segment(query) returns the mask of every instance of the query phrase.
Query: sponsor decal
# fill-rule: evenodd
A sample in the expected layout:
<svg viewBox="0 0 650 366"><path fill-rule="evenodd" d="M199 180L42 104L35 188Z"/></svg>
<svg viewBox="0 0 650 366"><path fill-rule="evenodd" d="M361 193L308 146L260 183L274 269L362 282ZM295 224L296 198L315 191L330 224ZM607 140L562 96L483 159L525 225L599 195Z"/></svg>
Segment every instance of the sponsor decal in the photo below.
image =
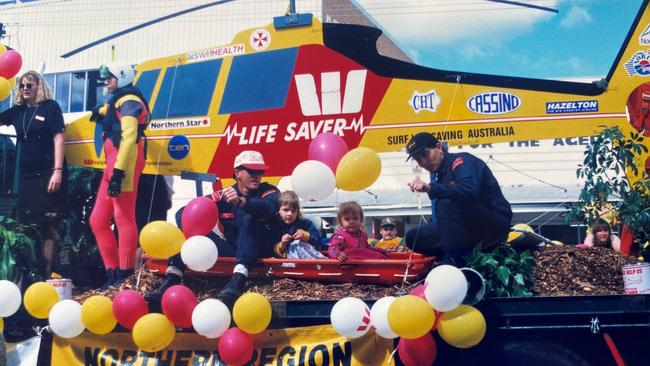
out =
<svg viewBox="0 0 650 366"><path fill-rule="evenodd" d="M467 108L472 111L479 114L489 115L504 114L509 113L519 108L522 103L520 97L511 93L503 92L486 92L484 93L477 94L468 99L466 103Z"/></svg>
<svg viewBox="0 0 650 366"><path fill-rule="evenodd" d="M269 32L265 29L257 29L251 33L249 38L250 44L252 48L258 51L264 50L264 49L268 48L271 42L271 36Z"/></svg>
<svg viewBox="0 0 650 366"><path fill-rule="evenodd" d="M163 120L156 120L152 121L149 125L149 130L157 130L178 129L197 128L210 127L210 119L207 117L204 118L191 118L185 119Z"/></svg>
<svg viewBox="0 0 650 366"><path fill-rule="evenodd" d="M549 114L574 113L595 112L599 111L598 101L596 100L588 100L584 101L576 101L554 102L546 102L546 113Z"/></svg>
<svg viewBox="0 0 650 366"><path fill-rule="evenodd" d="M459 165L463 164L463 159L460 157L459 157L455 159L452 164L452 171L454 171Z"/></svg>
<svg viewBox="0 0 650 366"><path fill-rule="evenodd" d="M344 88L345 92L343 96L343 103L341 106L341 73L338 71L321 73L321 99L322 103L319 103L314 76L311 74L298 74L294 76L298 93L301 110L304 116L326 115L339 114L357 113L361 110L366 80L367 70L352 70L347 73L346 81Z"/></svg>
<svg viewBox="0 0 650 366"><path fill-rule="evenodd" d="M169 140L167 150L170 157L176 160L181 160L185 158L189 154L190 150L190 143L187 137L183 135L176 135Z"/></svg>
<svg viewBox="0 0 650 366"><path fill-rule="evenodd" d="M427 110L433 112L435 112L441 100L434 89L432 89L427 92L421 93L414 91L412 97L408 101L408 103L414 111L414 112L418 113L423 110Z"/></svg>
<svg viewBox="0 0 650 366"><path fill-rule="evenodd" d="M650 75L650 50L646 53L642 51L637 51L624 65L625 68L629 76L639 75L640 76L646 76Z"/></svg>
<svg viewBox="0 0 650 366"><path fill-rule="evenodd" d="M199 51L191 52L186 55L188 63L223 58L223 57L239 55L245 53L245 48L243 43L238 44L212 48Z"/></svg>
<svg viewBox="0 0 650 366"><path fill-rule="evenodd" d="M647 46L650 45L650 23L641 34L639 37L639 44L643 46Z"/></svg>

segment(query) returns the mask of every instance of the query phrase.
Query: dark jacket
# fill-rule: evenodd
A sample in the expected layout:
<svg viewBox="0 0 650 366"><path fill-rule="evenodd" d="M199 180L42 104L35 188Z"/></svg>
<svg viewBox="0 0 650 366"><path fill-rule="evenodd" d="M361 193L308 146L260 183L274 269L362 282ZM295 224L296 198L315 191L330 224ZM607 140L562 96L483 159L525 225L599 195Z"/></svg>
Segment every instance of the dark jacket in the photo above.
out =
<svg viewBox="0 0 650 366"><path fill-rule="evenodd" d="M291 224L287 224L282 221L278 218L278 224L280 231L278 240L280 240L283 235L287 234L292 235L299 229L309 233L309 239L306 241L309 243L317 250L321 250L322 244L322 240L320 232L310 220L302 219L297 219Z"/></svg>

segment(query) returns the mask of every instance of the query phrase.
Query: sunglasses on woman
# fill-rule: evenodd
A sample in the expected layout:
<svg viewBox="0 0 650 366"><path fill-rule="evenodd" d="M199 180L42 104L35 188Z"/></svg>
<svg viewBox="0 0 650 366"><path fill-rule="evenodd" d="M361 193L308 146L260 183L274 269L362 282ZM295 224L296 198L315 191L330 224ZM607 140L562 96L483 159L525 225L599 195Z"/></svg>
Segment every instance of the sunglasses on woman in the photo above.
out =
<svg viewBox="0 0 650 366"><path fill-rule="evenodd" d="M31 83L25 83L27 84L20 83L19 86L20 89L28 89L28 90L32 88L35 85Z"/></svg>

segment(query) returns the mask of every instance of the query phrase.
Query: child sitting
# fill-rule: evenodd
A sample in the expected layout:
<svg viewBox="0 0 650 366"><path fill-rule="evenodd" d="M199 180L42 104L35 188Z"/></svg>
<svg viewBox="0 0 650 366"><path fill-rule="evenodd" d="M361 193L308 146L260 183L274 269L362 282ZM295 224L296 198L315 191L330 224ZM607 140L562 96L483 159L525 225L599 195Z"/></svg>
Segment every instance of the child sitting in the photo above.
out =
<svg viewBox="0 0 650 366"><path fill-rule="evenodd" d="M348 259L377 259L386 258L386 251L380 248L371 247L368 243L368 237L366 232L362 230L363 220L363 211L360 205L355 201L341 203L337 215L337 221L340 228L333 234L328 251L328 256L333 259L337 259L344 262Z"/></svg>
<svg viewBox="0 0 650 366"><path fill-rule="evenodd" d="M286 191L280 194L279 201L280 208L278 213L280 222L279 224L281 237L280 242L275 245L275 251L277 256L285 258L302 259L307 259L326 258L318 251L321 247L321 235L312 222L303 218L300 210L299 199L295 192L291 191Z"/></svg>

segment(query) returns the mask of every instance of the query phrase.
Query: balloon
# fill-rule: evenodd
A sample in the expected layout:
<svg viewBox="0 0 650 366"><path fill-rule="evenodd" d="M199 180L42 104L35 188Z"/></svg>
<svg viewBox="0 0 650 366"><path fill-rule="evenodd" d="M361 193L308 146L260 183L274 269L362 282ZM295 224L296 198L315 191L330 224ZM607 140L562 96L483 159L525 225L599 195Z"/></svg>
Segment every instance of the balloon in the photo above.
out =
<svg viewBox="0 0 650 366"><path fill-rule="evenodd" d="M139 239L142 247L145 252L153 257L164 259L168 258L180 252L181 247L185 240L185 237L182 231L172 224L165 221L154 221L144 226L142 230L141 230Z"/></svg>
<svg viewBox="0 0 650 366"><path fill-rule="evenodd" d="M383 338L392 339L399 336L394 332L392 330L389 325L387 316L389 307L396 298L392 296L387 296L377 300L373 305L370 311L370 323L375 329L376 333Z"/></svg>
<svg viewBox="0 0 650 366"><path fill-rule="evenodd" d="M388 323L393 332L403 338L413 339L420 338L431 330L435 322L435 314L429 303L425 300L419 297L411 295L406 295L398 298L389 306L387 315Z"/></svg>
<svg viewBox="0 0 650 366"><path fill-rule="evenodd" d="M486 322L484 317L480 311L473 307L468 305L461 305L455 309L442 315L438 328L438 332L442 339L452 346L463 349L472 347L481 342L486 332Z"/></svg>
<svg viewBox="0 0 650 366"><path fill-rule="evenodd" d="M81 308L81 318L82 322L89 331L96 334L102 335L110 333L115 328L117 321L113 313L113 302L108 297L100 295L96 295L85 300Z"/></svg>
<svg viewBox="0 0 650 366"><path fill-rule="evenodd" d="M147 352L156 352L167 348L172 342L176 333L174 326L163 314L157 313L151 313L143 316L133 325L132 336L134 343L141 349Z"/></svg>
<svg viewBox="0 0 650 366"><path fill-rule="evenodd" d="M321 133L314 138L310 144L308 150L308 159L322 162L330 168L332 172L336 171L338 164L341 159L348 151L348 147L344 140L339 136L333 133Z"/></svg>
<svg viewBox="0 0 650 366"><path fill-rule="evenodd" d="M422 298L426 300L426 298L424 292L426 288L426 284L421 284L412 289L409 293L411 295L413 295Z"/></svg>
<svg viewBox="0 0 650 366"><path fill-rule="evenodd" d="M3 77L0 77L0 100L4 100L6 98L10 95L12 86L11 87L10 81Z"/></svg>
<svg viewBox="0 0 650 366"><path fill-rule="evenodd" d="M325 198L331 194L335 187L335 177L331 169L323 163L315 160L308 160L299 164L293 171L291 177L291 184L297 195L306 201L317 201Z"/></svg>
<svg viewBox="0 0 650 366"><path fill-rule="evenodd" d="M48 318L51 309L59 300L59 295L51 284L44 282L38 282L29 286L24 295L24 304L28 313L34 317L40 319L44 319Z"/></svg>
<svg viewBox="0 0 650 366"><path fill-rule="evenodd" d="M222 302L216 299L206 299L199 303L194 309L192 316L192 323L193 327L197 333L211 339L221 337L229 328L231 321L231 314L226 305Z"/></svg>
<svg viewBox="0 0 650 366"><path fill-rule="evenodd" d="M53 306L49 314L49 321L50 327L54 333L63 338L73 338L81 334L85 328L81 318L81 314L82 306L74 300L68 299L57 302L54 306Z"/></svg>
<svg viewBox="0 0 650 366"><path fill-rule="evenodd" d="M148 306L145 300L141 294L133 290L123 290L114 297L112 310L115 317L119 323L119 324L128 329L132 329L137 321L142 317L148 313Z"/></svg>
<svg viewBox="0 0 650 366"><path fill-rule="evenodd" d="M197 304L197 299L194 293L188 287L181 285L174 285L166 290L162 296L161 303L162 311L172 323L180 327L187 328L192 327L192 314Z"/></svg>
<svg viewBox="0 0 650 366"><path fill-rule="evenodd" d="M7 51L7 49L5 45L1 43L0 44L0 55L1 55Z"/></svg>
<svg viewBox="0 0 650 366"><path fill-rule="evenodd" d="M20 70L22 66L22 58L20 54L15 50L8 50L0 55L0 76L9 79L15 76Z"/></svg>
<svg viewBox="0 0 650 366"><path fill-rule="evenodd" d="M215 203L212 199L205 197L197 197L190 201L185 207L182 213L181 222L182 230L186 238L189 238L195 235L202 235L204 236L211 232L217 223L219 214L218 209Z"/></svg>
<svg viewBox="0 0 650 366"><path fill-rule="evenodd" d="M253 354L253 340L251 336L242 330L236 327L228 329L219 339L218 346L219 355L224 362L229 365L243 365L251 359Z"/></svg>
<svg viewBox="0 0 650 366"><path fill-rule="evenodd" d="M437 349L435 341L431 333L427 333L419 338L413 339L401 338L397 348L400 359L405 366L428 366L433 365L437 355Z"/></svg>
<svg viewBox="0 0 650 366"><path fill-rule="evenodd" d="M4 331L4 321L2 317L0 317L0 333Z"/></svg>
<svg viewBox="0 0 650 366"><path fill-rule="evenodd" d="M363 147L358 147L345 154L339 163L336 170L336 187L346 191L357 191L365 189L374 183L379 176L381 171L381 161L377 153L371 149Z"/></svg>
<svg viewBox="0 0 650 366"><path fill-rule="evenodd" d="M191 237L184 242L181 248L181 259L190 269L201 272L206 271L214 266L218 258L218 249L216 245L212 240L205 236L196 235Z"/></svg>
<svg viewBox="0 0 650 366"><path fill-rule="evenodd" d="M338 333L343 336L351 339L358 338L364 335L369 331L370 326L370 310L366 304L360 299L352 297L345 297L347 298L340 299L332 308L330 316L331 324Z"/></svg>
<svg viewBox="0 0 650 366"><path fill-rule="evenodd" d="M283 176L279 181L276 187L282 192L288 191L292 191L293 189L291 183L291 176Z"/></svg>
<svg viewBox="0 0 650 366"><path fill-rule="evenodd" d="M461 304L467 294L468 284L465 276L460 269L450 265L440 265L430 271L425 280L427 286L425 290L425 297L434 309L444 312L454 309Z"/></svg>
<svg viewBox="0 0 650 366"><path fill-rule="evenodd" d="M250 334L256 334L265 330L269 325L271 318L271 306L268 300L262 295L258 293L247 292L237 299L233 307L233 318L237 326L242 330Z"/></svg>
<svg viewBox="0 0 650 366"><path fill-rule="evenodd" d="M21 295L20 290L17 285L10 281L4 280L0 280L0 317L8 317L12 315L19 309L21 302Z"/></svg>

